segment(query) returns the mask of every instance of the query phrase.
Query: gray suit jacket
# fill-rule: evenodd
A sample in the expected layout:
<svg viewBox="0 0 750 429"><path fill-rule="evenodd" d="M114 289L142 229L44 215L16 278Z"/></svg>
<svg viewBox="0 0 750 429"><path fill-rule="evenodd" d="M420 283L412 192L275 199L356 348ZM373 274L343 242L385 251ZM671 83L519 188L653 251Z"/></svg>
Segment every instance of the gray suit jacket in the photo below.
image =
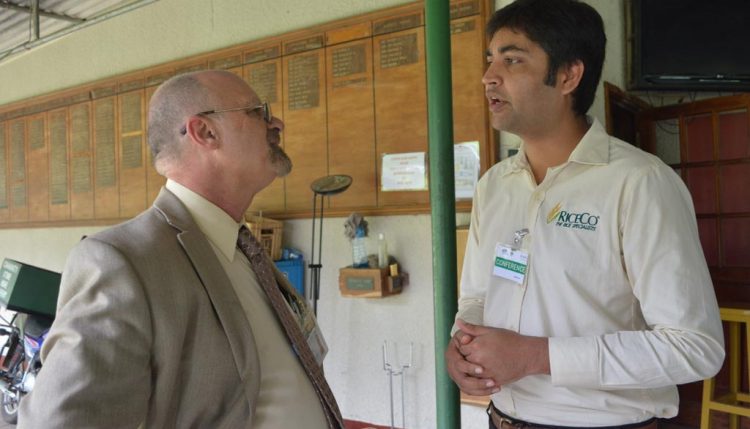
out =
<svg viewBox="0 0 750 429"><path fill-rule="evenodd" d="M72 250L63 274L56 319L42 351L43 367L32 393L22 400L18 428L135 428L144 423L146 428L251 428L259 384L259 365L253 333L233 288L211 246L180 201L169 191L163 188L153 206L132 220L86 238Z"/></svg>

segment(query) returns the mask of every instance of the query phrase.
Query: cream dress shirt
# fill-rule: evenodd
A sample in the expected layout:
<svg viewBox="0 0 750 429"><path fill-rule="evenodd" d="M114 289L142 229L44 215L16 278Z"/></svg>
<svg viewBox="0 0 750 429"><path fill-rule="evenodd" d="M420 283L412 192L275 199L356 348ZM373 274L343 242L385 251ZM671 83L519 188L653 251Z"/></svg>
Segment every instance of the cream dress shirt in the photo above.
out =
<svg viewBox="0 0 750 429"><path fill-rule="evenodd" d="M496 407L507 414L534 423L570 426L601 426L634 423L655 417L673 417L679 411L676 385L711 377L720 367L724 357L722 328L712 283L700 245L691 198L680 178L659 159L607 134L598 121L593 122L565 164L549 169L541 185L536 184L523 151L491 168L477 185L461 282L458 317L475 324L509 329L525 335L549 337L550 375L529 376L506 386L491 397ZM527 274L523 285L492 275L496 244L513 244L514 233L524 227L530 232L522 241L522 249L529 254Z"/></svg>
<svg viewBox="0 0 750 429"><path fill-rule="evenodd" d="M242 225L237 223L224 211L193 191L172 180L167 180L166 187L183 203L207 238L233 286L253 331L261 369L259 393L254 416L254 429L300 428L323 429L328 427L323 409L314 388L301 364L294 353L285 333L246 258L236 246L239 229Z"/></svg>

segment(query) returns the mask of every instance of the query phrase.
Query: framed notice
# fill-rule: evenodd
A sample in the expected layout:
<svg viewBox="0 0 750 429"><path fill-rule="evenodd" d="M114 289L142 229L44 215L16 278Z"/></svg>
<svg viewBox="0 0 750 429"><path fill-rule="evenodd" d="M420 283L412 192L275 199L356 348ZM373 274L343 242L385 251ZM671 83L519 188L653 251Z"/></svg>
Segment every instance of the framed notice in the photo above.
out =
<svg viewBox="0 0 750 429"><path fill-rule="evenodd" d="M426 152L410 152L412 153L386 154L382 154L382 164L381 191L422 191L427 189L426 170Z"/></svg>
<svg viewBox="0 0 750 429"><path fill-rule="evenodd" d="M477 141L459 143L454 145L454 161L455 193L456 199L472 199L475 187L479 178L480 164L480 143Z"/></svg>

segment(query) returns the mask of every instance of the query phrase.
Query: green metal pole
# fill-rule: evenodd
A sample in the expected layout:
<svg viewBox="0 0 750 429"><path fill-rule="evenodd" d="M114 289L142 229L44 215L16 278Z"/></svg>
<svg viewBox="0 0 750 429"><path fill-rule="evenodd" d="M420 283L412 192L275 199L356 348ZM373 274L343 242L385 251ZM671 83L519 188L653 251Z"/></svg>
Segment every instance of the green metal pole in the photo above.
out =
<svg viewBox="0 0 750 429"><path fill-rule="evenodd" d="M438 429L460 429L460 401L458 389L448 375L444 353L450 339L450 331L457 308L455 217L454 163L453 148L450 17L449 0L426 0L425 4L429 142L430 194L432 221L433 285L434 294L436 377L436 416Z"/></svg>

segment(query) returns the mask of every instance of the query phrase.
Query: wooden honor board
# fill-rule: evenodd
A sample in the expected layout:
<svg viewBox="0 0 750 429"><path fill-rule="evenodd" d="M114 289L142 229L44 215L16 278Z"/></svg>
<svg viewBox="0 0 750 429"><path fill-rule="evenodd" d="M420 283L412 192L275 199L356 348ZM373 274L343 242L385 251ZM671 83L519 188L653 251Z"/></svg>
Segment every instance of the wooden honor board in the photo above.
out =
<svg viewBox="0 0 750 429"><path fill-rule="evenodd" d="M281 144L294 163L293 171L256 195L250 209L279 219L311 216L313 194L310 183L323 176L345 173L354 179L348 191L325 199L327 213L345 215L355 210L364 214L416 213L429 211L429 189L391 191L382 187L382 156L417 152L426 153L428 149L424 6L419 2L341 20L176 61L29 100L0 107L0 227L112 223L135 216L151 204L166 180L154 170L147 142L147 104L158 84L179 73L215 68L228 70L242 77L269 104L274 115L285 123ZM488 0L467 0L451 2L451 37L455 142L479 142L482 173L497 159L481 82L486 44L483 28L493 3ZM458 210L468 210L470 202L459 202Z"/></svg>

